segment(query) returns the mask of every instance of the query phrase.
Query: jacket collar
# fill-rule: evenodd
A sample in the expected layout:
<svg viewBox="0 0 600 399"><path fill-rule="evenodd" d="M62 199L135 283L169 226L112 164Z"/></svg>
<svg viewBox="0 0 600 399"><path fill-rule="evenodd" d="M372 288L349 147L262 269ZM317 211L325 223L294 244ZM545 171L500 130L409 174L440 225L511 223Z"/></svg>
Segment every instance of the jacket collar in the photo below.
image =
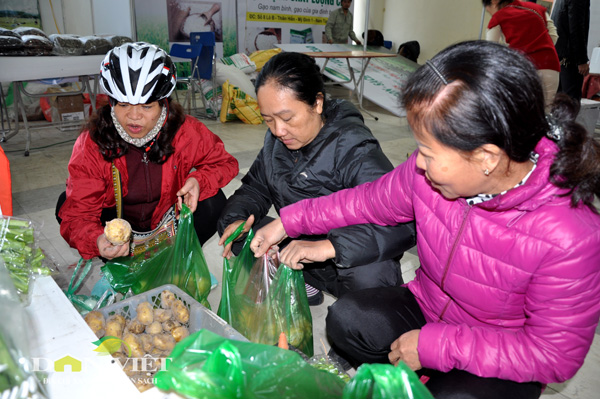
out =
<svg viewBox="0 0 600 399"><path fill-rule="evenodd" d="M510 190L503 195L499 195L491 200L475 205L490 211L504 211L512 209L516 209L522 211L533 211L541 206L551 202L567 202L571 199L567 196L561 197L569 191L555 186L549 181L550 168L554 160L558 148L556 144L547 138L543 137L535 147L535 151L540 155L535 169L531 175L523 185Z"/></svg>

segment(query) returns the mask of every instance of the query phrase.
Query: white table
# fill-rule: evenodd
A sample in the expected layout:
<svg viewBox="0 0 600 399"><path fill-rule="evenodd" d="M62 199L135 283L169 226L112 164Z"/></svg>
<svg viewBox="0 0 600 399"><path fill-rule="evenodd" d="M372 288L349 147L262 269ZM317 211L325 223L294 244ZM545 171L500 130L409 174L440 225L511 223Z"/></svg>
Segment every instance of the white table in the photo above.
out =
<svg viewBox="0 0 600 399"><path fill-rule="evenodd" d="M43 382L50 399L84 398L88 399L125 398L155 399L172 398L181 398L177 395L161 392L155 386L141 394L128 378L111 356L100 356L93 350L97 347L93 343L97 338L52 278L48 276L34 280L31 302L26 308L34 331L31 335L35 337L30 344L30 355L38 364L37 368L48 375ZM82 371L73 371L69 365L62 371L54 371L55 361L69 356L82 362Z"/></svg>
<svg viewBox="0 0 600 399"><path fill-rule="evenodd" d="M28 56L0 57L0 82L14 82L15 128L11 129L9 124L9 132L3 131L2 141L6 141L19 132L18 112L21 112L27 136L26 139L25 156L29 156L30 134L27 119L21 96L23 94L31 97L58 96L78 94L88 91L92 105L95 109L95 98L98 91L98 76L104 55L89 55L85 56ZM83 84L81 91L47 94L33 94L26 92L22 82L54 78L65 78L67 77L78 77ZM90 82L90 77L94 81L93 88Z"/></svg>

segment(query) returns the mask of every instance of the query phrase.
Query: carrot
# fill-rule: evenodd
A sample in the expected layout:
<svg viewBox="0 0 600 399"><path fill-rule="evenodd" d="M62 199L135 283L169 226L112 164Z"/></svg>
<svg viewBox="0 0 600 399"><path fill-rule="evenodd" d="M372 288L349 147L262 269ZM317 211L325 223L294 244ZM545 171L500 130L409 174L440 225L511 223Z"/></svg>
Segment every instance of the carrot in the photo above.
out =
<svg viewBox="0 0 600 399"><path fill-rule="evenodd" d="M287 338L284 332L281 332L279 338L278 343L278 347L284 349L288 350L289 348Z"/></svg>

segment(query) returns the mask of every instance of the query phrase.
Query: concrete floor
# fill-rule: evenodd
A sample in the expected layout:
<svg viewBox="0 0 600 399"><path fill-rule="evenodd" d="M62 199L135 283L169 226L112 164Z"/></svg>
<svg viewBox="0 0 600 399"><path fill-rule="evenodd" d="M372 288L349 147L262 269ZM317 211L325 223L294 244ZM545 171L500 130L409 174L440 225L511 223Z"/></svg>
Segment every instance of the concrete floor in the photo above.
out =
<svg viewBox="0 0 600 399"><path fill-rule="evenodd" d="M31 151L28 157L23 156L25 137L24 130L8 141L0 144L10 160L13 185L14 216L33 220L38 228L40 245L56 265L57 271L55 278L61 287L67 286L75 264L79 259L78 253L67 245L60 235L54 212L57 197L64 190L68 164L74 140L78 134L77 130L64 132L41 123L31 123ZM241 173L223 190L228 197L241 185L241 179L247 171L261 147L266 129L265 125L252 126L237 122L222 123L210 120L201 120L224 141L227 150L239 160ZM366 123L380 142L384 151L394 165L403 162L416 147L405 118L399 118L365 100L365 108L378 117L378 121L365 113ZM573 379L561 384L551 384L541 396L545 399L596 399L600 390L600 335L598 331L593 345L582 368ZM312 308L315 353L326 351L330 347L324 332L324 320L328 307L336 299L327 295L322 305ZM222 248L217 245L218 239L216 235L204 245L204 253L212 273L220 280L222 269ZM414 271L419 264L415 248L402 258L403 280L408 281L414 278ZM99 267L94 267L82 290L84 292L92 287L99 275ZM220 286L210 293L209 301L213 309L217 309L220 298ZM333 88L330 92L335 97L350 98L350 91L342 88ZM96 260L95 265L100 266L101 262Z"/></svg>

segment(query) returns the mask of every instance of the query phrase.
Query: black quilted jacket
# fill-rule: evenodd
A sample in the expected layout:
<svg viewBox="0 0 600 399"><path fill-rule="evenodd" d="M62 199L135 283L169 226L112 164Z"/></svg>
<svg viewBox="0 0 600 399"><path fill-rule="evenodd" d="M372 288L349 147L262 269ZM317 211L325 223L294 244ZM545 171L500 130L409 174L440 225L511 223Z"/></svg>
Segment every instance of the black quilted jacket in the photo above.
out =
<svg viewBox="0 0 600 399"><path fill-rule="evenodd" d="M344 100L331 100L326 102L325 113L325 124L315 139L305 147L294 151L290 150L267 130L264 145L246 176L242 180L243 184L229 199L217 226L220 235L231 222L245 219L254 213L257 224L267 213L273 204L278 214L281 208L303 199L318 197L374 180L392 170L393 166L383 152L378 142L364 123L363 117L354 105ZM344 227L330 231L327 236L336 249L335 263L341 267L359 266L396 257L415 244L414 224L410 223L396 226L361 225ZM320 236L309 239L324 239Z"/></svg>

